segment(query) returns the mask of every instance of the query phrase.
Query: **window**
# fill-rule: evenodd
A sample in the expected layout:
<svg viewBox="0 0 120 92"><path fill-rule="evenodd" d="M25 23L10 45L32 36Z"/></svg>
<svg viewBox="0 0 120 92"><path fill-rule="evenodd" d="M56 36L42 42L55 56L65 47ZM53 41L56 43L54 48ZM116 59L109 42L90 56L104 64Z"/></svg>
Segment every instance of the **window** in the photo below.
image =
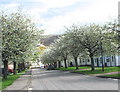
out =
<svg viewBox="0 0 120 92"><path fill-rule="evenodd" d="M81 59L80 62L81 64Z"/></svg>
<svg viewBox="0 0 120 92"><path fill-rule="evenodd" d="M97 62L96 59L94 59L95 63Z"/></svg>
<svg viewBox="0 0 120 92"><path fill-rule="evenodd" d="M84 63L84 58L83 61Z"/></svg>
<svg viewBox="0 0 120 92"><path fill-rule="evenodd" d="M109 62L109 59L106 59L107 62Z"/></svg>
<svg viewBox="0 0 120 92"><path fill-rule="evenodd" d="M88 58L88 62L91 62L89 60Z"/></svg>

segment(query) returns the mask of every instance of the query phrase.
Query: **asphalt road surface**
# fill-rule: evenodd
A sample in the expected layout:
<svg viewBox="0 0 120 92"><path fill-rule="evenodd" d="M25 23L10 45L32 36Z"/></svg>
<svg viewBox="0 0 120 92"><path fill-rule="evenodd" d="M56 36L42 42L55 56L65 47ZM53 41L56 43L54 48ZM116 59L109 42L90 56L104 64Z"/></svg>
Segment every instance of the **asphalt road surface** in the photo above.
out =
<svg viewBox="0 0 120 92"><path fill-rule="evenodd" d="M100 78L92 76L85 75L73 73L69 73L68 71L50 70L38 69L33 69L32 72L31 83L29 89L32 90L118 90L118 80L108 79L104 78Z"/></svg>

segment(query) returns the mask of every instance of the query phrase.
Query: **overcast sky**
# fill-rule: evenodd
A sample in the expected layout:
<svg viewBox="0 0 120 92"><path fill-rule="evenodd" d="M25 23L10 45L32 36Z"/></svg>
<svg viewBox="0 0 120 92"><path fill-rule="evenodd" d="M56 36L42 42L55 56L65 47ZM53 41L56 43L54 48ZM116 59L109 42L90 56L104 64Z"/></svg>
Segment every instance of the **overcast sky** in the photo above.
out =
<svg viewBox="0 0 120 92"><path fill-rule="evenodd" d="M120 0L0 0L0 9L3 10L14 11L19 7L21 7L24 12L26 12L31 15L33 19L36 23L36 24L39 28L42 24L42 28L46 29L45 32L45 34L54 34L63 33L65 30L64 26L68 26L72 24L72 23L76 23L78 22L83 24L94 23L103 23L108 21L117 17L118 13L118 1Z"/></svg>

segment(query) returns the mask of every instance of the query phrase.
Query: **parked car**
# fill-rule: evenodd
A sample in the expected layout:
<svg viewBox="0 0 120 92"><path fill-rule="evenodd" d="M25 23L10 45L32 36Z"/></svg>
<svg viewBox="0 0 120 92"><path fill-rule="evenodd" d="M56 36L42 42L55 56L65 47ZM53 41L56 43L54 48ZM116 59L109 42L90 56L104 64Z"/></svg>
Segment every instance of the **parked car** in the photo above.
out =
<svg viewBox="0 0 120 92"><path fill-rule="evenodd" d="M40 66L40 68L44 68L44 66Z"/></svg>
<svg viewBox="0 0 120 92"><path fill-rule="evenodd" d="M15 71L13 69L9 69L8 67L8 73L13 73Z"/></svg>
<svg viewBox="0 0 120 92"><path fill-rule="evenodd" d="M47 68L47 70L54 70L55 69L53 65L49 65Z"/></svg>
<svg viewBox="0 0 120 92"><path fill-rule="evenodd" d="M44 68L47 68L48 66L49 65L44 65Z"/></svg>
<svg viewBox="0 0 120 92"><path fill-rule="evenodd" d="M9 74L14 72L13 67L14 66L8 65L8 72Z"/></svg>
<svg viewBox="0 0 120 92"><path fill-rule="evenodd" d="M7 75L8 73L8 75L14 72L13 68L12 67L8 65ZM4 73L4 68L1 68L2 72L3 75Z"/></svg>

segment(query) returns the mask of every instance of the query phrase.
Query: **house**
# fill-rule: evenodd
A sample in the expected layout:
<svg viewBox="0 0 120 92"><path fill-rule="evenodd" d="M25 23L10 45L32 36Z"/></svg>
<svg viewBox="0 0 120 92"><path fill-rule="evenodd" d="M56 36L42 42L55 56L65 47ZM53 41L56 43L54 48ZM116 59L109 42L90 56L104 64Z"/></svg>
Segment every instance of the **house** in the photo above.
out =
<svg viewBox="0 0 120 92"><path fill-rule="evenodd" d="M120 66L120 56L118 55L114 55L110 56L103 56L103 62L105 67L119 66ZM78 58L78 65L81 66L91 66L91 62L90 58ZM102 65L102 59L101 61L102 57L94 57L94 66L99 67L103 66ZM71 60L67 61L67 66L70 66L71 61L74 67L75 65L75 64L74 60ZM61 66L64 66L64 62L61 62Z"/></svg>

